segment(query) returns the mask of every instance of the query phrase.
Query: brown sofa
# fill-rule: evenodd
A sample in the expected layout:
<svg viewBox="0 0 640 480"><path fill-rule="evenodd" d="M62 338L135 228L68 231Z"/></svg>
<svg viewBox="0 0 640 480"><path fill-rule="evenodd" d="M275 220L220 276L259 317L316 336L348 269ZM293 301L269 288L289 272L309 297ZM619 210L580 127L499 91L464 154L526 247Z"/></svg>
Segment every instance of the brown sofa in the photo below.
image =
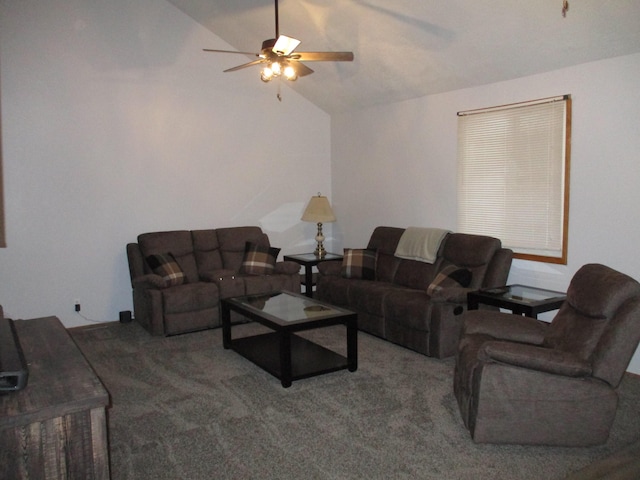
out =
<svg viewBox="0 0 640 480"><path fill-rule="evenodd" d="M449 233L441 243L434 264L395 257L396 248L405 229L381 226L375 229L370 238L367 248L376 251L375 279L345 278L340 260L319 263L316 295L320 299L357 312L359 329L427 355L439 358L449 357L455 354L462 325L460 315L466 308L466 296L468 291L505 285L512 261L513 251L501 247L501 241L495 238L457 233ZM469 270L472 276L467 287L455 286L440 289L429 295L426 290L444 269L453 265Z"/></svg>
<svg viewBox="0 0 640 480"><path fill-rule="evenodd" d="M247 242L266 248L270 247L269 238L258 226L237 227L189 231L185 230L139 234L137 243L129 243L126 247L132 287L135 319L154 335L172 335L220 326L219 300L233 296L269 293L280 290L300 292L299 264L292 262L276 262L273 270L266 274L248 274L243 267ZM153 271L149 262L156 256L165 256L169 255L178 263L178 272L172 271L172 279L178 278L179 282L164 279Z"/></svg>
<svg viewBox="0 0 640 480"><path fill-rule="evenodd" d="M601 264L587 264L577 271L569 285L566 299L551 323L507 313L476 310L463 315L464 327L456 359L454 390L465 425L475 442L567 446L586 446L603 444L607 439L616 414L618 398L616 391L640 340L640 284L630 277Z"/></svg>

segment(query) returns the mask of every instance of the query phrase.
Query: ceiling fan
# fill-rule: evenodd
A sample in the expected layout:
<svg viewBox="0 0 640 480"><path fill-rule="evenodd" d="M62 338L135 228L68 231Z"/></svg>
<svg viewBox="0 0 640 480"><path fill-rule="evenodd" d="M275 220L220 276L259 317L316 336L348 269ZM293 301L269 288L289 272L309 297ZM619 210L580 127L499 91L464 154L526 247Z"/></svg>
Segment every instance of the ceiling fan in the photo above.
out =
<svg viewBox="0 0 640 480"><path fill-rule="evenodd" d="M227 53L249 55L259 57L255 60L223 71L232 72L255 65L264 64L261 73L261 80L267 82L281 75L288 80L295 81L298 77L307 76L315 71L300 62L323 61L353 61L354 57L353 52L296 52L295 50L301 42L294 38L279 34L278 0L275 0L275 38L262 41L261 53L244 52L210 49L202 49L207 52Z"/></svg>

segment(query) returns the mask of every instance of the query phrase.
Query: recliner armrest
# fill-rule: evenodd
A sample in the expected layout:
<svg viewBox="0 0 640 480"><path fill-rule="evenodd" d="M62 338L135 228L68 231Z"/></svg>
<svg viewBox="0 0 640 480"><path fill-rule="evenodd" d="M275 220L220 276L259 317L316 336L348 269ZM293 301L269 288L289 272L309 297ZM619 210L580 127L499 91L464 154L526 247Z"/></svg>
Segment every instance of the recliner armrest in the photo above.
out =
<svg viewBox="0 0 640 480"><path fill-rule="evenodd" d="M161 276L154 274L146 274L141 276L134 278L132 283L134 288L146 288L161 289L168 288L164 280Z"/></svg>
<svg viewBox="0 0 640 480"><path fill-rule="evenodd" d="M564 376L577 377L586 376L592 373L591 365L587 362L570 353L562 351L538 346L502 341L489 341L484 343L478 352L478 359L485 361L489 359L516 366Z"/></svg>
<svg viewBox="0 0 640 480"><path fill-rule="evenodd" d="M291 261L283 261L279 262L276 262L275 267L275 274L296 274L300 272L300 266L298 263Z"/></svg>
<svg viewBox="0 0 640 480"><path fill-rule="evenodd" d="M543 322L535 319L514 314L498 312L490 310L470 310L464 314L464 318L463 335L487 335L499 340L505 340L535 345L542 345L549 324Z"/></svg>
<svg viewBox="0 0 640 480"><path fill-rule="evenodd" d="M331 260L333 261L328 261L320 263L317 266L318 270L321 275L328 276L340 276L341 272L342 265L342 261L338 260Z"/></svg>
<svg viewBox="0 0 640 480"><path fill-rule="evenodd" d="M452 303L467 304L467 293L474 289L459 287L448 287L433 291L431 298L431 302L442 303Z"/></svg>

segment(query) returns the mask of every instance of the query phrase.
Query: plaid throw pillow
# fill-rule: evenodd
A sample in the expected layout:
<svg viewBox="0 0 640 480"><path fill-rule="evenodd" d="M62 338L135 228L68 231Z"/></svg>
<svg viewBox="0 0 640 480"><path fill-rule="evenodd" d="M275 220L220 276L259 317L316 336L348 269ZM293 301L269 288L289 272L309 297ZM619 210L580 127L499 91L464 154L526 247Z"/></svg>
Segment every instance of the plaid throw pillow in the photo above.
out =
<svg viewBox="0 0 640 480"><path fill-rule="evenodd" d="M172 253L167 253L165 254L159 254L149 255L146 259L149 266L154 273L162 277L166 286L173 286L185 283L186 277Z"/></svg>
<svg viewBox="0 0 640 480"><path fill-rule="evenodd" d="M345 248L344 253L341 271L341 275L346 278L350 278L370 280L375 280L375 272L377 255L376 250L368 249L349 249Z"/></svg>
<svg viewBox="0 0 640 480"><path fill-rule="evenodd" d="M435 291L442 290L443 288L458 287L467 287L470 285L472 277L472 272L468 269L459 267L455 265L448 265L438 273L427 289L427 294L432 295Z"/></svg>
<svg viewBox="0 0 640 480"><path fill-rule="evenodd" d="M280 250L279 248L270 247L256 244L250 242L246 242L244 256L241 268L241 273L252 275L267 275L273 273L275 269L276 260Z"/></svg>

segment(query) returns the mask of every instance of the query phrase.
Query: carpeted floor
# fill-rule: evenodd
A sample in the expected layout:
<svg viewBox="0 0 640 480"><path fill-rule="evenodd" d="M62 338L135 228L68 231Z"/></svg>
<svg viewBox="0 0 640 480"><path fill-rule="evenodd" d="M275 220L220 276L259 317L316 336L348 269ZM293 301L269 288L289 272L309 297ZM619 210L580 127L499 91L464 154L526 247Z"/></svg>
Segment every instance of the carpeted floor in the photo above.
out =
<svg viewBox="0 0 640 480"><path fill-rule="evenodd" d="M571 448L480 445L473 442L462 424L452 389L453 359L435 360L363 333L359 333L359 369L355 372L342 371L295 382L285 390L279 381L234 352L222 349L220 329L166 338L152 337L136 323L112 323L74 329L70 332L111 395L112 405L108 411L112 479L220 479L475 479L561 479L584 468L640 440L640 377L627 374L620 387L620 408L608 443L594 448ZM305 335L337 351L345 352L344 327L333 327L309 332ZM248 333L262 327L249 323L235 328Z"/></svg>

